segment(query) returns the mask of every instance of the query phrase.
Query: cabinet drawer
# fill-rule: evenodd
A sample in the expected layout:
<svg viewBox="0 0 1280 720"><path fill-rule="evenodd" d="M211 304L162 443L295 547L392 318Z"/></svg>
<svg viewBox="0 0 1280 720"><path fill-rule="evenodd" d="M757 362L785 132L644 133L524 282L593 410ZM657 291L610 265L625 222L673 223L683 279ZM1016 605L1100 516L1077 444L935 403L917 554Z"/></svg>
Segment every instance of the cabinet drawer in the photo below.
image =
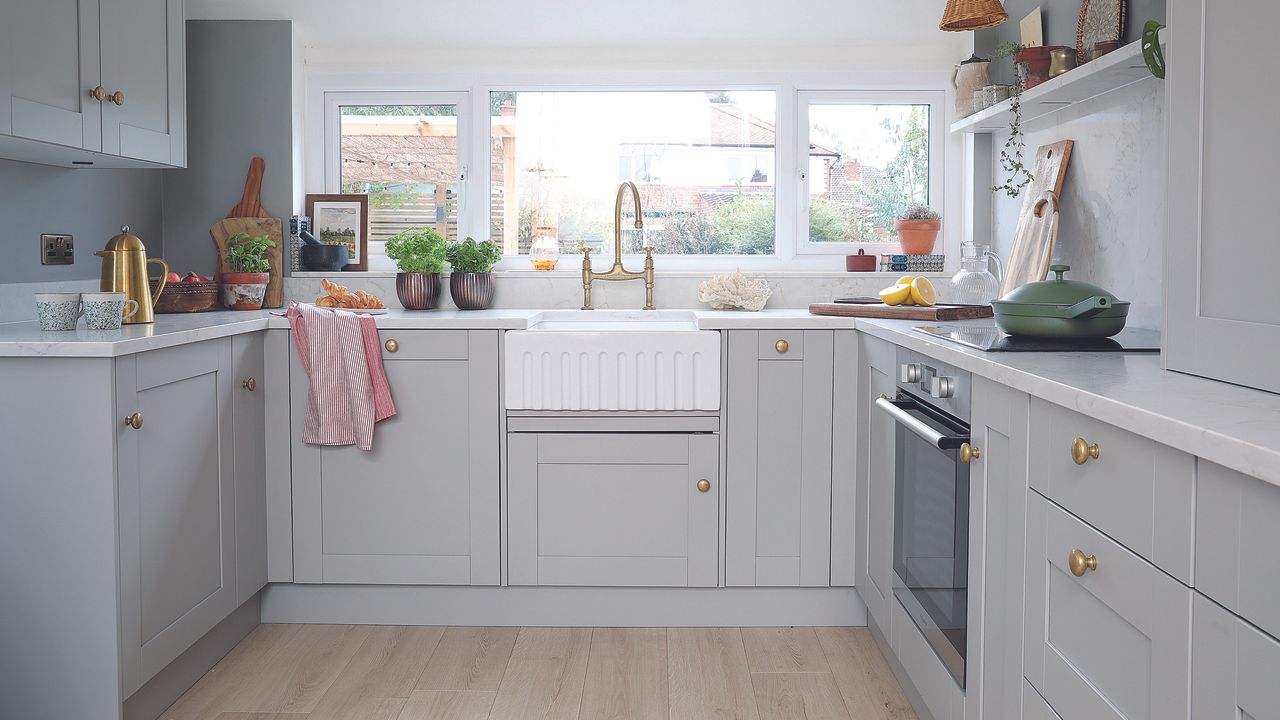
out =
<svg viewBox="0 0 1280 720"><path fill-rule="evenodd" d="M1189 708L1190 618L1191 590L1110 539L1037 494L1030 493L1028 507L1025 676L1063 720L1127 720L1188 718ZM1078 567L1083 576L1073 574L1071 556L1077 550L1096 559L1096 568Z"/></svg>
<svg viewBox="0 0 1280 720"><path fill-rule="evenodd" d="M1236 617L1200 594L1195 593L1193 613L1192 690L1192 717L1196 720L1222 718L1251 718L1255 720L1280 720L1280 685L1275 682L1275 669L1280 666L1280 643Z"/></svg>
<svg viewBox="0 0 1280 720"><path fill-rule="evenodd" d="M759 341L758 356L760 360L804 360L804 332L797 330L782 330L780 331L759 331Z"/></svg>
<svg viewBox="0 0 1280 720"><path fill-rule="evenodd" d="M1030 485L1036 490L1188 585L1192 582L1192 547L1194 511L1195 462L1192 456L1048 402L1033 398L1031 408ZM1075 444L1086 452L1075 457Z"/></svg>
<svg viewBox="0 0 1280 720"><path fill-rule="evenodd" d="M1198 463L1196 518L1196 589L1270 634L1280 637L1280 558L1276 551L1280 544L1280 529L1275 522L1280 516L1280 488L1201 459Z"/></svg>
<svg viewBox="0 0 1280 720"><path fill-rule="evenodd" d="M394 359L401 360L466 360L468 356L468 330L402 330L391 328L379 329L379 338L382 345L382 353L384 360Z"/></svg>

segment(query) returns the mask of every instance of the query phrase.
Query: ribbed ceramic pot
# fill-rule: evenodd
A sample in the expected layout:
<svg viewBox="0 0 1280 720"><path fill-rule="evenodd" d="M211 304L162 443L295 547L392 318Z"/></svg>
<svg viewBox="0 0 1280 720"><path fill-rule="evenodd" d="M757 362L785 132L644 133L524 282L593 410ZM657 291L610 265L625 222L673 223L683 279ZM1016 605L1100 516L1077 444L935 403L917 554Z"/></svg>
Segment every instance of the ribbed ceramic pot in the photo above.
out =
<svg viewBox="0 0 1280 720"><path fill-rule="evenodd" d="M441 284L439 273L398 273L396 277L396 290L399 301L406 309L415 310L428 310L435 309L439 301Z"/></svg>
<svg viewBox="0 0 1280 720"><path fill-rule="evenodd" d="M454 303L460 310L480 310L488 308L492 302L494 294L494 281L492 272L478 273L455 273L450 274L450 292Z"/></svg>

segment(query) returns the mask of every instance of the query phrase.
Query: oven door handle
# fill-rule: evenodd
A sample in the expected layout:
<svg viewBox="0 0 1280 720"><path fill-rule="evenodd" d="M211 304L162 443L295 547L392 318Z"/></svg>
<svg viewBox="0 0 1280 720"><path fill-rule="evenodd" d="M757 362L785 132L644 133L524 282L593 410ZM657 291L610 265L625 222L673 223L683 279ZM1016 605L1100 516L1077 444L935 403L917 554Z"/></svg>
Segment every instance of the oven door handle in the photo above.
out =
<svg viewBox="0 0 1280 720"><path fill-rule="evenodd" d="M916 407L916 403L909 400L905 401L895 400L882 395L875 401L875 405L897 422L922 439L942 450L957 449L963 444L969 441L970 437L961 435L947 435L942 433L910 414L907 410Z"/></svg>

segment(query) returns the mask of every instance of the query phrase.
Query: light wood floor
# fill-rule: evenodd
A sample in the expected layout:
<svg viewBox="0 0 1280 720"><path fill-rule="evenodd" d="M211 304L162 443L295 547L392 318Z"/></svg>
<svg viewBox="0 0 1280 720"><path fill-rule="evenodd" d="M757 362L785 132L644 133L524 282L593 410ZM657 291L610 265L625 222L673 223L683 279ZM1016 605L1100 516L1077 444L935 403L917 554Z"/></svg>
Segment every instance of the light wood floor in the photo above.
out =
<svg viewBox="0 0 1280 720"><path fill-rule="evenodd" d="M866 628L616 629L431 627L323 625L260 625L165 713L162 720L891 720L916 718Z"/></svg>

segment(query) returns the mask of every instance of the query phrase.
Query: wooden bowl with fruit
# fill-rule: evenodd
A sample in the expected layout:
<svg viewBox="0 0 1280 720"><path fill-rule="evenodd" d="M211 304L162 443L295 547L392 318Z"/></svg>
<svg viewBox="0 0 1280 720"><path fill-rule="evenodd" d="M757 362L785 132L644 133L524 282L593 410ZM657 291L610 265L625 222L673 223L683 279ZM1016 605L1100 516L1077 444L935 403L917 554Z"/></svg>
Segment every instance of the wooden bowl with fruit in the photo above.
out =
<svg viewBox="0 0 1280 720"><path fill-rule="evenodd" d="M154 311L158 313L189 313L210 311L218 308L218 283L211 278L190 271L184 277L172 272L167 275L165 286L155 304ZM158 279L153 279L150 284L153 294L159 282Z"/></svg>

